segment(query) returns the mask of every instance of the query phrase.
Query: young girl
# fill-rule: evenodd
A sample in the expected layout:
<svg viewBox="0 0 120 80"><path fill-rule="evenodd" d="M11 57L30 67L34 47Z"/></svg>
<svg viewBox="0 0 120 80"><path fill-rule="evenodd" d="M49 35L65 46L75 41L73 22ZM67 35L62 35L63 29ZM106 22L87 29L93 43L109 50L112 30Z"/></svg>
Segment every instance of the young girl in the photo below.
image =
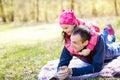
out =
<svg viewBox="0 0 120 80"><path fill-rule="evenodd" d="M98 26L95 25L91 23L90 24L86 24L85 21L82 20L75 17L74 12L71 10L63 10L60 16L60 20L59 21L60 25L63 30L63 38L65 42L65 46L69 52L73 55L78 55L87 56L94 48L96 44L98 37L97 31L98 33L100 31L98 27ZM91 35L92 36L90 40L88 46L87 44L87 49L85 49L79 52L74 51L72 47L71 46L71 42L70 37L74 29L78 26L80 25L84 25L89 26L86 28L89 28Z"/></svg>

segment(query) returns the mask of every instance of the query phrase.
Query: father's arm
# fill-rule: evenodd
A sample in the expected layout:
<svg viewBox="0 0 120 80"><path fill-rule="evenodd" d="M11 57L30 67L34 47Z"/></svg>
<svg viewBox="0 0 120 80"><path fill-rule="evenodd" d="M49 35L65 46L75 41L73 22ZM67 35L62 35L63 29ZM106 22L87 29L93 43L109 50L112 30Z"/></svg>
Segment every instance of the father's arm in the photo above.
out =
<svg viewBox="0 0 120 80"><path fill-rule="evenodd" d="M64 66L68 66L70 62L70 61L72 58L71 54L70 53L66 48L67 47L64 47L62 53L60 57L60 59L57 69L57 71L59 71L59 67Z"/></svg>
<svg viewBox="0 0 120 80"><path fill-rule="evenodd" d="M92 64L89 65L85 67L79 68L72 68L72 76L78 76L91 73L98 72L101 70L104 62L104 58L105 52L104 53L105 49L104 51L104 45L103 38L100 36L97 43L96 48L96 52L93 58Z"/></svg>

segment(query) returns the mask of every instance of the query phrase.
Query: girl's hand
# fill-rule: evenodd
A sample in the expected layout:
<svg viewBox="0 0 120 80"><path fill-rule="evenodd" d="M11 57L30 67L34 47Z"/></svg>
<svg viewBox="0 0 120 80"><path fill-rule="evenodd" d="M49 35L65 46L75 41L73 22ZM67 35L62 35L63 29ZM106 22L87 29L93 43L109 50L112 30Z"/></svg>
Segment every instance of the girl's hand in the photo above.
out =
<svg viewBox="0 0 120 80"><path fill-rule="evenodd" d="M90 54L91 50L89 49L83 49L80 53L79 51L79 55L86 56L88 56Z"/></svg>

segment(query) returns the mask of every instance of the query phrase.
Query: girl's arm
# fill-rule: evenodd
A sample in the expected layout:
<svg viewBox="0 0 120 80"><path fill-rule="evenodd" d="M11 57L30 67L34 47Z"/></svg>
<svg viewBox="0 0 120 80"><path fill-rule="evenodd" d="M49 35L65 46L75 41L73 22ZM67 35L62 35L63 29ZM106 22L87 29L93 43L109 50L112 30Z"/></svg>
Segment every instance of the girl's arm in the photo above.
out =
<svg viewBox="0 0 120 80"><path fill-rule="evenodd" d="M90 49L92 51L96 45L96 42L97 44L99 33L98 35L99 28L91 24L91 25L88 26L89 30L90 30L91 36L90 40L87 46L87 49Z"/></svg>

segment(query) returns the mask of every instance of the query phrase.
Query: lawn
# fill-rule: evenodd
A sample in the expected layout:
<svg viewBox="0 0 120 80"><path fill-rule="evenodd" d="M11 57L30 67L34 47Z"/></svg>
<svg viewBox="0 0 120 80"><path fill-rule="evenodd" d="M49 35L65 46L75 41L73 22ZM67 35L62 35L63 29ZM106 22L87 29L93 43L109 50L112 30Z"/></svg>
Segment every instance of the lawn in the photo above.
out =
<svg viewBox="0 0 120 80"><path fill-rule="evenodd" d="M0 80L36 80L37 78L37 76L42 66L46 64L48 62L46 61L58 59L61 52L63 46L61 36L61 29L59 25L60 24L55 23L43 24L26 24L28 23L21 24L17 24L11 23L13 24L1 24L0 27ZM102 30L106 24L110 23L112 24L114 29L115 29L116 35L117 40L115 41L120 41L120 35L119 37L120 27L120 17L107 17L103 18L96 18L84 19L90 21L94 21L100 26L101 32ZM96 79L100 79L102 78L98 78Z"/></svg>
<svg viewBox="0 0 120 80"><path fill-rule="evenodd" d="M12 24L6 25L1 25L0 34L0 71L0 80L36 80L36 79L41 67L49 60L57 59L61 50L61 46L62 46L60 38L61 31L60 27L56 24L42 24L30 26L31 25L22 25L18 26ZM8 28L5 28L6 27Z"/></svg>

